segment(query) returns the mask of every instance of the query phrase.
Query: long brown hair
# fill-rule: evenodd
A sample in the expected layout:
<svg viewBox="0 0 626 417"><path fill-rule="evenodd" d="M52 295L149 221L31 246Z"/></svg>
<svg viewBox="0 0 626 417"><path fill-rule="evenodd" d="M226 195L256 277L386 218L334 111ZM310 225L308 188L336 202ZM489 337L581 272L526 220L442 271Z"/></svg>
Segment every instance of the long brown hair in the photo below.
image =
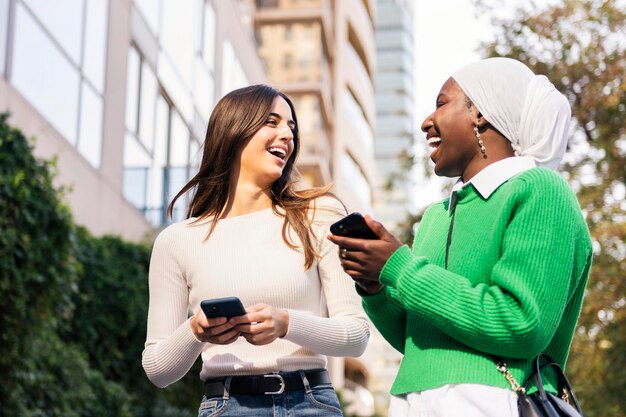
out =
<svg viewBox="0 0 626 417"><path fill-rule="evenodd" d="M283 93L267 85L260 84L234 90L223 97L216 105L209 120L204 143L202 161L198 172L178 193L169 205L167 212L171 219L175 201L192 189L193 193L187 212L187 218L197 216L197 220L212 219L207 238L213 233L220 216L232 198L230 194L230 183L233 167L232 161L236 160L249 139L264 125L270 113L274 99L280 95L289 105L295 125L293 132L293 152L283 169L281 177L274 182L271 189L272 210L285 218L282 229L282 237L286 244L295 250L299 246L289 239L288 228L293 228L302 243L305 257L305 269L309 269L318 255L311 240L314 235L311 218L308 214L309 209L315 209L313 200L323 195L329 195L330 186L295 191L293 176L297 173L294 165L300 148L300 141L296 113L292 101Z"/></svg>

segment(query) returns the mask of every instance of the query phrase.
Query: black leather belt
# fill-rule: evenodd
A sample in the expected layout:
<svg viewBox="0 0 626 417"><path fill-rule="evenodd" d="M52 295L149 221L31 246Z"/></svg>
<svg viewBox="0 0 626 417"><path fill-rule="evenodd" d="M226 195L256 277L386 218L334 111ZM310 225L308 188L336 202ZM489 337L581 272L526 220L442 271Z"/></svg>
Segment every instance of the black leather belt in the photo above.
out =
<svg viewBox="0 0 626 417"><path fill-rule="evenodd" d="M205 390L205 395L208 397L223 396L225 385L227 378L231 378L229 390L229 395L278 395L284 392L304 389L304 383L299 371L287 372L272 373L257 375L225 377L211 379L207 379L204 384ZM328 373L325 369L316 369L314 370L303 371L305 375L310 387L331 383Z"/></svg>

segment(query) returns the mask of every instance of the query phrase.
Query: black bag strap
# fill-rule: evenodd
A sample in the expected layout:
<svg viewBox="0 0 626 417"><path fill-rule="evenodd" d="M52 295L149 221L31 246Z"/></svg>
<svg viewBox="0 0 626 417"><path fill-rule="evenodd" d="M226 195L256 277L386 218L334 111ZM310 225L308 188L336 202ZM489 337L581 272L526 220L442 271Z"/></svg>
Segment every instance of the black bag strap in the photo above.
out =
<svg viewBox="0 0 626 417"><path fill-rule="evenodd" d="M560 365L546 353L542 351L533 361L533 372L522 385L525 391L533 380L537 388L539 397L543 400L547 400L547 394L545 390L541 376L541 370L548 368L553 368L557 376L557 388L559 396L564 397L563 399L573 405L578 411L582 413L579 403L571 386Z"/></svg>

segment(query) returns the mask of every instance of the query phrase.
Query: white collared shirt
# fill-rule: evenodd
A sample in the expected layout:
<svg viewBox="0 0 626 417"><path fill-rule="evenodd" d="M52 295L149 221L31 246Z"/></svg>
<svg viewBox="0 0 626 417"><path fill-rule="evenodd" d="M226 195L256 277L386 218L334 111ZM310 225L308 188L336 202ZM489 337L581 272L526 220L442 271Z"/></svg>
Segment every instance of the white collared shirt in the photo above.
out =
<svg viewBox="0 0 626 417"><path fill-rule="evenodd" d="M517 157L515 156L500 160L489 165L479 172L467 182L463 182L461 178L453 185L450 194L463 188L469 184L473 185L483 198L487 199L500 186L514 176L529 169L536 167L536 163L532 157L524 156Z"/></svg>

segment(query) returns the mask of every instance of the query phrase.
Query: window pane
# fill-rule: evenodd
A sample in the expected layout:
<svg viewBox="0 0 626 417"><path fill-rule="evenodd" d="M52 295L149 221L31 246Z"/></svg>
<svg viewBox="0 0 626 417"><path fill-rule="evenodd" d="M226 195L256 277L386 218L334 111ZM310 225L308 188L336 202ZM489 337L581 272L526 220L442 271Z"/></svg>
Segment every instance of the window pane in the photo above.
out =
<svg viewBox="0 0 626 417"><path fill-rule="evenodd" d="M167 224L167 218L166 211L167 207L163 208L163 207L156 208L150 207L146 209L144 214L146 219L152 226L156 228L162 225Z"/></svg>
<svg viewBox="0 0 626 417"><path fill-rule="evenodd" d="M29 7L50 32L72 59L77 67L80 63L80 58L82 34L83 0L24 0Z"/></svg>
<svg viewBox="0 0 626 417"><path fill-rule="evenodd" d="M214 10L210 2L205 2L203 33L203 50L202 52L203 58L208 67L211 72L214 70L215 52L216 24L216 19Z"/></svg>
<svg viewBox="0 0 626 417"><path fill-rule="evenodd" d="M169 166L166 170L166 176L167 190L166 200L171 201L174 196L178 193L187 182L189 178L188 166L189 154L189 131L183 121L177 112L173 111L171 121L170 154L170 162ZM173 221L179 221L183 219L188 205L188 194L185 197L178 200L173 213Z"/></svg>
<svg viewBox="0 0 626 417"><path fill-rule="evenodd" d="M190 143L190 171L189 176L192 177L198 172L202 158L202 149L200 146L198 140L192 139Z"/></svg>
<svg viewBox="0 0 626 417"><path fill-rule="evenodd" d="M169 138L170 112L170 106L160 94L157 101L157 104L155 138L155 145L153 155L154 162L162 167L167 164L167 153Z"/></svg>
<svg viewBox="0 0 626 417"><path fill-rule="evenodd" d="M96 168L100 168L101 158L102 134L102 118L103 108L102 99L87 83L83 83L82 88L81 110L78 149L83 156Z"/></svg>
<svg viewBox="0 0 626 417"><path fill-rule="evenodd" d="M143 210L146 205L146 195L148 176L148 170L151 163L149 156L132 135L126 133L124 144L124 164L123 187L123 192L126 199L139 209Z"/></svg>
<svg viewBox="0 0 626 417"><path fill-rule="evenodd" d="M202 60L196 58L195 81L193 91L197 108L204 121L208 121L214 104L214 80L206 68Z"/></svg>
<svg viewBox="0 0 626 417"><path fill-rule="evenodd" d="M170 201L182 188L187 182L187 172L186 168L180 167L171 167L166 170L167 174L168 189L169 191L167 200ZM174 208L172 218L174 222L183 220L189 203L189 192L182 197L178 199Z"/></svg>
<svg viewBox="0 0 626 417"><path fill-rule="evenodd" d="M189 179L188 170L189 140L189 131L178 113L172 109L171 114L170 142L169 145L170 153L168 166L164 168L164 178L165 200L164 204L172 200L175 195L179 192ZM189 198L188 193L184 196L178 199L174 209L172 218L173 222L183 220L186 213Z"/></svg>
<svg viewBox="0 0 626 417"><path fill-rule="evenodd" d="M5 74L6 52L6 48L8 24L8 18L9 0L0 0L0 74Z"/></svg>
<svg viewBox="0 0 626 417"><path fill-rule="evenodd" d="M126 125L128 129L134 133L137 133L138 104L139 98L139 82L140 58L138 53L135 48L131 47L129 50L127 66L127 83L126 90L127 94L126 99Z"/></svg>
<svg viewBox="0 0 626 417"><path fill-rule="evenodd" d="M130 134L125 134L124 153L124 167L135 168L145 168L150 166L151 162L151 158L145 151L142 146L138 143L134 136Z"/></svg>
<svg viewBox="0 0 626 417"><path fill-rule="evenodd" d="M148 168L135 167L137 168L124 168L123 185L123 189L124 197L139 210L144 211L146 207L146 194L147 174Z"/></svg>
<svg viewBox="0 0 626 417"><path fill-rule="evenodd" d="M174 167L187 167L189 159L189 131L179 115L175 112L172 112L171 127L170 158L170 165Z"/></svg>
<svg viewBox="0 0 626 417"><path fill-rule="evenodd" d="M230 41L226 40L223 42L222 57L222 96L235 89L248 85L249 83L238 58Z"/></svg>
<svg viewBox="0 0 626 417"><path fill-rule="evenodd" d="M137 8L148 24L153 33L157 33L159 26L159 18L160 0L134 0L134 4Z"/></svg>
<svg viewBox="0 0 626 417"><path fill-rule="evenodd" d="M193 120L193 99L189 90L185 85L166 54L160 52L157 66L159 79L170 97L173 101L176 107L181 113L185 120L189 121Z"/></svg>
<svg viewBox="0 0 626 417"><path fill-rule="evenodd" d="M79 75L76 70L66 59L25 9L18 3L16 13L16 21L12 82L16 87L60 132L70 143L75 144L77 124Z"/></svg>
<svg viewBox="0 0 626 417"><path fill-rule="evenodd" d="M154 121L155 111L158 89L157 79L147 63L143 60L141 71L141 88L139 130L139 137L149 151L152 151L154 140Z"/></svg>
<svg viewBox="0 0 626 417"><path fill-rule="evenodd" d="M97 92L102 94L104 89L104 77L106 62L106 42L108 15L108 0L86 1L87 8L85 36L83 72L96 88Z"/></svg>
<svg viewBox="0 0 626 417"><path fill-rule="evenodd" d="M169 202L165 200L164 185L164 171L167 164L167 153L169 126L170 107L162 96L159 96L157 103L155 138L155 143L150 178L148 201L149 206L155 209L166 207Z"/></svg>
<svg viewBox="0 0 626 417"><path fill-rule="evenodd" d="M198 49L194 49L194 2L190 1L170 0L164 0L163 5L163 15L168 17L163 20L162 37L162 44L167 53L171 58L173 64L188 88L192 86L192 78L194 51Z"/></svg>

